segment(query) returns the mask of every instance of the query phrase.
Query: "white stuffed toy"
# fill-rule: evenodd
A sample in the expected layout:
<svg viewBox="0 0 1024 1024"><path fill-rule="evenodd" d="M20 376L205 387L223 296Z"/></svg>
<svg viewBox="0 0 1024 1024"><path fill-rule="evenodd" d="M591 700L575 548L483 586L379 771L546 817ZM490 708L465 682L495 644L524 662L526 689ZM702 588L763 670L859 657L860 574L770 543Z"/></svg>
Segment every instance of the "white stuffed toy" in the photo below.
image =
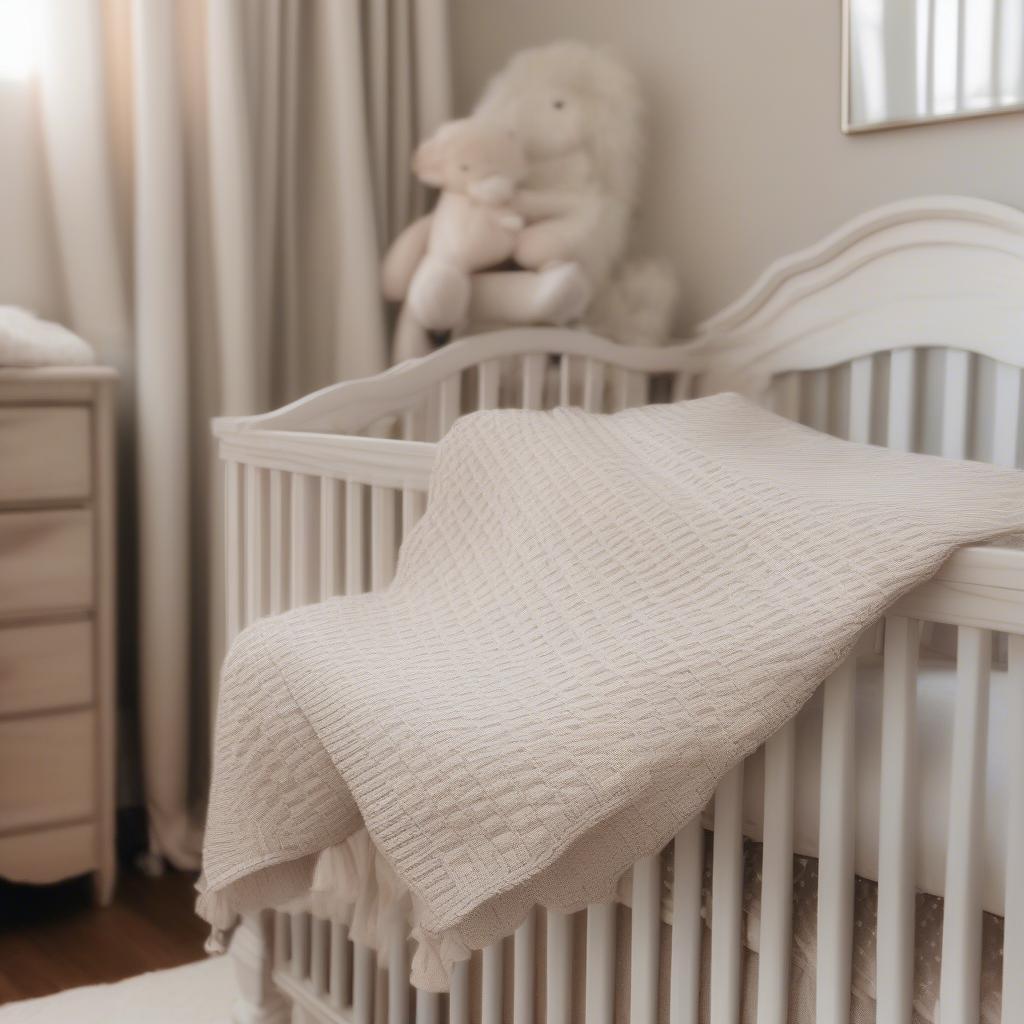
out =
<svg viewBox="0 0 1024 1024"><path fill-rule="evenodd" d="M678 289L673 274L660 263L624 259L637 199L644 140L644 107L635 76L607 53L579 42L561 42L529 49L514 56L489 84L472 114L515 131L527 159L528 171L511 205L526 219L512 255L520 270L473 273L467 319L475 325L581 322L596 332L628 344L659 344L667 340ZM416 354L416 338L400 326L395 355L398 359ZM394 243L396 248L408 244L407 237L426 229L414 225Z"/></svg>
<svg viewBox="0 0 1024 1024"><path fill-rule="evenodd" d="M443 190L432 213L403 233L389 251L382 266L382 287L385 297L393 301L404 299L415 320L426 330L441 331L464 325L471 295L470 273L504 264L514 257L525 220L513 207L518 187L529 169L515 129L481 116L446 122L415 151L412 169L421 182ZM536 318L553 322L578 317L590 295L578 288L566 303L567 290L559 285L567 273L579 280L579 268L566 268L555 274L534 305Z"/></svg>
<svg viewBox="0 0 1024 1024"><path fill-rule="evenodd" d="M497 266L511 258L524 219L508 205L521 181L526 177L526 159L514 131L479 118L465 118L444 124L419 147L413 157L413 170L421 182L443 190L430 218L424 251L394 246L384 263L381 276L385 298L396 300L404 298L419 323L429 330L444 330L463 322L469 302L471 272Z"/></svg>

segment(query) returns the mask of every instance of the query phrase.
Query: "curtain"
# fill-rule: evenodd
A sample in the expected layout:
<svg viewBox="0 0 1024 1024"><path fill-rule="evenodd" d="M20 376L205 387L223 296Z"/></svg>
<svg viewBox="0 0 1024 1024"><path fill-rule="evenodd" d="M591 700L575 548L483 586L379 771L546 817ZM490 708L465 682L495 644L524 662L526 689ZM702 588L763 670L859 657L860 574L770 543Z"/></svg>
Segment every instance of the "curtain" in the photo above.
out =
<svg viewBox="0 0 1024 1024"><path fill-rule="evenodd" d="M446 0L47 0L38 81L39 138L48 184L44 191L58 293L51 309L122 370L124 443L122 704L139 716L123 730L129 752L138 733L151 853L184 868L198 863L198 808L206 785L210 693L222 652L220 523L215 510L220 478L210 437L211 416L263 411L337 379L374 373L389 364L387 315L379 299L377 273L382 249L409 219L423 211L425 197L408 172L414 144L451 113Z"/></svg>

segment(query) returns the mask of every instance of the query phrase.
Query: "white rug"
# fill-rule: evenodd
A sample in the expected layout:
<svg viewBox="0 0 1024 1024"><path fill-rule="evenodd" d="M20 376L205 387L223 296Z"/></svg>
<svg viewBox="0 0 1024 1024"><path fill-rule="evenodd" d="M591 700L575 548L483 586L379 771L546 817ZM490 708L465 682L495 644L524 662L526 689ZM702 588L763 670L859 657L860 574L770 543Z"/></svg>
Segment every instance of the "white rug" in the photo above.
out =
<svg viewBox="0 0 1024 1024"><path fill-rule="evenodd" d="M0 1006L0 1024L229 1024L231 1007L236 993L232 961L228 957L220 956L176 968L139 975L117 983L76 988L49 996Z"/></svg>

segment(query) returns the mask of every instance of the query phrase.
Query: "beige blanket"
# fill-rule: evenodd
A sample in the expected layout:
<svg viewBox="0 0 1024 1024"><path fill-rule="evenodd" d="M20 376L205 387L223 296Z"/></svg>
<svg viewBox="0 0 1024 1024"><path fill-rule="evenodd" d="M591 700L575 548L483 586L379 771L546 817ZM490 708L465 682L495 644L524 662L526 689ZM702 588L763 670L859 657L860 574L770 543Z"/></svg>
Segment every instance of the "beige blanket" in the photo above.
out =
<svg viewBox="0 0 1024 1024"><path fill-rule="evenodd" d="M442 443L427 512L404 546L395 580L387 592L337 599L261 621L237 638L223 669L200 910L220 927L238 910L280 902L309 888L318 856L364 825L413 898L416 984L443 989L452 962L514 929L533 903L569 911L612 896L617 878L633 861L662 847L706 803L721 776L789 719L889 603L930 575L959 545L1024 531L1024 474L853 445L796 426L730 394L600 417L575 410L488 412L461 419Z"/></svg>

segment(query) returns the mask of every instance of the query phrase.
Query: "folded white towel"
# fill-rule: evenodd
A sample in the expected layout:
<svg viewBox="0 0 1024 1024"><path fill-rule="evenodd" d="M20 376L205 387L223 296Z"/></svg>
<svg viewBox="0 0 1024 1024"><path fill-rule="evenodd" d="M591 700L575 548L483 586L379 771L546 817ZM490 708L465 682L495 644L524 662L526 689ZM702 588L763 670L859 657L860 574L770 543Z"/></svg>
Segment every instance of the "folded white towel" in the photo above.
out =
<svg viewBox="0 0 1024 1024"><path fill-rule="evenodd" d="M79 365L95 363L95 354L90 345L80 337L59 324L41 319L21 307L0 305L0 366L28 367L54 365Z"/></svg>

